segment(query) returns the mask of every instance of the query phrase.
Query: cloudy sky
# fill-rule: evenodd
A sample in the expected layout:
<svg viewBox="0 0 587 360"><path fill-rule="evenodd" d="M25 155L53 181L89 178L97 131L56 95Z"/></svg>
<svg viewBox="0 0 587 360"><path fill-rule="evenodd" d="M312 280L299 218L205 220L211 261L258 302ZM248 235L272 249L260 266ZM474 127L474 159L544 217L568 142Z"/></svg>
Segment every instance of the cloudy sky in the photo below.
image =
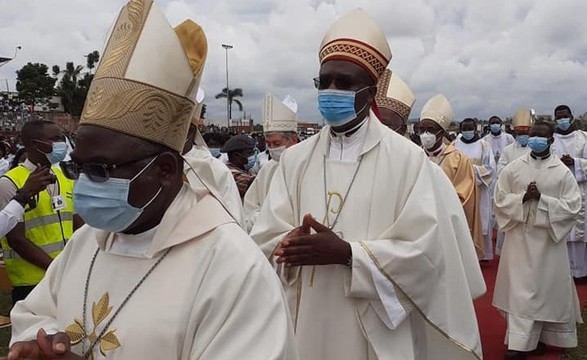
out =
<svg viewBox="0 0 587 360"><path fill-rule="evenodd" d="M322 36L330 24L341 15L360 6L377 20L388 37L394 55L390 67L404 78L418 98L410 117L417 117L426 100L438 92L444 93L451 102L458 120L468 117L487 118L491 115L510 116L520 107L534 107L538 114L550 114L557 103L568 103L577 115L587 111L587 32L584 25L587 1L581 0L329 0L158 0L158 4L174 26L188 17L201 24L207 33L209 53L202 85L205 91L209 119L225 119L225 102L213 98L225 85L225 53L221 43L235 46L229 53L229 69L230 87L242 87L245 96L242 100L247 113L259 120L263 93L270 92L281 98L289 94L299 102L299 119L320 121L316 107L316 93L311 80L318 72L318 49ZM28 62L64 65L68 61L85 64L83 55L102 48L106 35L125 0L55 0L49 1L27 0L11 1L3 0L0 15L0 56L12 56L16 45L23 46L15 60L0 68L0 89L6 90L6 78L11 89L15 88L15 71Z"/></svg>

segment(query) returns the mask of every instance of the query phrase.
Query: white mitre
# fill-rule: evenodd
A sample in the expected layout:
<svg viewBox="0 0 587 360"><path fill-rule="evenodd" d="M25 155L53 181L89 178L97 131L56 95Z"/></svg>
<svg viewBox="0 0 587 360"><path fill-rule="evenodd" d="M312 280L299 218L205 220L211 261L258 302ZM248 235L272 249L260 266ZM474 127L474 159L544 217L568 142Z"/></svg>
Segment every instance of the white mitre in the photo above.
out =
<svg viewBox="0 0 587 360"><path fill-rule="evenodd" d="M416 98L406 83L396 73L387 69L379 79L377 92L375 100L378 107L386 108L393 111L406 121L408 120L412 108L416 100Z"/></svg>
<svg viewBox="0 0 587 360"><path fill-rule="evenodd" d="M449 128L455 116L451 106L449 102L443 94L437 94L426 102L421 112L420 121L427 119L431 120L435 122L441 126L445 131Z"/></svg>
<svg viewBox="0 0 587 360"><path fill-rule="evenodd" d="M190 20L186 20L174 29L152 0L132 0L122 8L107 42L99 65L91 85L80 121L80 125L95 125L164 145L181 152L184 145L192 115L196 106L194 99L200 82L207 53L207 42L202 27Z"/></svg>
<svg viewBox="0 0 587 360"><path fill-rule="evenodd" d="M276 132L297 132L297 104L294 99L289 96L283 102L271 94L267 94L264 98L262 115L263 121L263 129L265 133Z"/></svg>

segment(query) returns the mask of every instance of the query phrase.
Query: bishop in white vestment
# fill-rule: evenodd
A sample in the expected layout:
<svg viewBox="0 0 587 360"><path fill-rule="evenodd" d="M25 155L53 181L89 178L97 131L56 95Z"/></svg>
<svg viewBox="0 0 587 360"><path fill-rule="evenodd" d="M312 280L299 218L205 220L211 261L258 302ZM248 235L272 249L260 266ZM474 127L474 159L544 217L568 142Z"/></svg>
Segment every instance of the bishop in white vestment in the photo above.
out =
<svg viewBox="0 0 587 360"><path fill-rule="evenodd" d="M551 154L549 148L552 141L552 128L543 122L532 126L530 142L532 152L521 157L504 168L498 179L495 196L496 217L500 227L505 233L503 253L500 260L493 300L493 305L507 314L508 330L506 339L508 349L519 352L531 351L537 348L539 342L559 347L573 347L577 346L576 321L581 322L580 308L574 283L568 269L569 263L565 241L566 236L575 223L575 219L581 207L581 193L573 175L559 159ZM536 138L542 138L543 144L539 144Z"/></svg>
<svg viewBox="0 0 587 360"><path fill-rule="evenodd" d="M288 305L278 277L254 242L235 221L215 194L185 182L182 153L195 104L193 100L200 81L207 52L206 38L202 28L189 19L172 29L160 9L151 0L131 0L120 12L88 93L77 134L77 144L70 161L61 164L65 176L75 180L74 207L87 224L73 235L61 255L53 261L44 279L25 300L16 304L11 313L12 335L9 357L13 359L41 358L134 360L139 359L217 360L222 359L298 359ZM165 62L174 72L160 71Z"/></svg>

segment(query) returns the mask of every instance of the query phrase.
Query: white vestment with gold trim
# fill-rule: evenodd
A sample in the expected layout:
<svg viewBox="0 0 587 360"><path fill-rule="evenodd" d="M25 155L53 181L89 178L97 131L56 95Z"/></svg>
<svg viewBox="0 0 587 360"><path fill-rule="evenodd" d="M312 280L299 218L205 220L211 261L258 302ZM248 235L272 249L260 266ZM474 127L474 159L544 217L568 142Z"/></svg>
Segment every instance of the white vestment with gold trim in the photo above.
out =
<svg viewBox="0 0 587 360"><path fill-rule="evenodd" d="M113 246L112 234L86 226L77 231L60 256L52 263L43 280L25 300L16 304L11 314L13 331L12 342L35 339L38 329L44 328L48 334L66 330L72 339L80 334L86 277L93 254L100 247L88 288L87 309L85 332L100 334L123 300L167 248L173 248L132 296L94 347L93 358L118 360L151 359L209 360L228 359L252 359L297 360L295 341L284 295L277 277L256 245L225 211L215 199L208 195L195 194L186 183L164 216L149 247L143 254L123 255L112 252ZM87 349L90 342L87 338L71 348L75 353L80 354L83 346Z"/></svg>
<svg viewBox="0 0 587 360"><path fill-rule="evenodd" d="M342 144L338 150L331 147L330 127L326 126L318 135L290 148L282 156L267 198L251 234L268 257L287 233L301 224L303 216L308 213L324 223L334 225L333 231L350 243L352 251L352 270L343 265L311 266L288 269L277 267L285 287L294 320L300 357L307 360L481 359L481 346L472 299L484 293L485 287L462 207L451 183L437 166L428 160L423 151L404 138L386 128L371 112L369 121L357 133L364 132L354 159L347 156ZM354 139L341 141L352 148L356 145Z"/></svg>

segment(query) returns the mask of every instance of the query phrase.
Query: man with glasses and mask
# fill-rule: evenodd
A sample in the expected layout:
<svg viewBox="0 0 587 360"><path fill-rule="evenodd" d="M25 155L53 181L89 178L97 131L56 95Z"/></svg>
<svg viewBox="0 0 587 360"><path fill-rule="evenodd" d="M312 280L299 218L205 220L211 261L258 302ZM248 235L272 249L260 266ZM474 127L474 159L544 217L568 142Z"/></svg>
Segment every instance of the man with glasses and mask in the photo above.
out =
<svg viewBox="0 0 587 360"><path fill-rule="evenodd" d="M387 69L379 80L375 100L378 110L380 121L387 127L405 137L407 130L407 123L412 108L416 100L415 96L405 82L394 72Z"/></svg>
<svg viewBox="0 0 587 360"><path fill-rule="evenodd" d="M485 289L472 241L464 244L461 250L446 206L461 207L450 182L437 180L438 169L419 148L381 123L374 112L377 83L391 59L391 52L386 38L376 22L362 10L357 9L337 20L326 33L320 47L320 71L316 80L319 110L327 124L318 134L291 148L282 154L267 197L251 233L270 261L276 265L290 302L300 358L311 360L353 360L434 358L451 359L470 359L481 356L481 345L471 298L483 293ZM444 194L454 201L445 201L437 194ZM456 217L467 223L461 210Z"/></svg>
<svg viewBox="0 0 587 360"><path fill-rule="evenodd" d="M241 199L244 198L247 191L255 179L256 175L252 169L258 161L258 150L254 139L247 135L236 135L229 139L221 149L221 153L227 153L229 161L226 165L231 172L238 189Z"/></svg>
<svg viewBox="0 0 587 360"><path fill-rule="evenodd" d="M489 142L481 138L477 131L477 125L475 120L471 118L466 118L460 124L461 135L454 143L455 147L471 160L474 170L480 198L480 204L479 202L483 238L484 236L484 255L482 259L485 261L492 260L494 256L493 245L492 215L493 211L492 196L492 189L494 182L496 165L494 156Z"/></svg>
<svg viewBox="0 0 587 360"><path fill-rule="evenodd" d="M7 272L13 287L12 293L13 303L25 298L43 278L46 270L55 257L61 252L73 233L83 222L75 215L73 200L73 181L64 177L60 169L56 166L67 155L67 147L62 129L56 124L50 121L36 120L24 124L21 134L28 158L23 164L7 172L0 180L0 208L4 208L23 186L31 173L38 167L49 168L54 177L54 182L48 185L45 191L41 191L29 205L23 219L1 241Z"/></svg>
<svg viewBox="0 0 587 360"><path fill-rule="evenodd" d="M585 208L585 199L587 195L587 132L583 131L578 128L571 111L570 107L566 105L558 105L554 111L554 117L556 125L553 148L553 154L561 159L561 160L572 172L583 194L584 201L573 230L569 235L567 241L572 275L576 278L587 277L587 212Z"/></svg>
<svg viewBox="0 0 587 360"><path fill-rule="evenodd" d="M429 100L423 107L418 128L422 146L432 162L440 166L453 184L463 208L478 256L482 259L484 252L484 240L482 234L478 192L475 175L471 161L451 144L447 144L445 140L446 131L454 119L454 113L448 100L441 94L437 94Z"/></svg>
<svg viewBox="0 0 587 360"><path fill-rule="evenodd" d="M297 104L294 99L289 96L282 102L271 94L266 94L263 105L262 117L264 122L263 127L266 145L268 149L271 159L266 165L262 167L255 179L247 191L244 200L244 204L246 229L249 233L257 218L265 199L275 172L278 168L280 157L286 149L298 143L297 132Z"/></svg>
<svg viewBox="0 0 587 360"><path fill-rule="evenodd" d="M200 80L206 55L206 41L202 28L188 19L173 29L155 4L147 0L133 0L121 10L91 85L81 118L72 162L62 164L69 176L77 179L74 192L77 210L88 224L77 232L64 251L51 266L45 278L25 301L19 302L11 313L13 328L9 359L179 359L297 359L287 305L277 277L255 244L209 192L195 191L184 180L182 150L195 104L193 100ZM161 63L175 71L161 71Z"/></svg>

